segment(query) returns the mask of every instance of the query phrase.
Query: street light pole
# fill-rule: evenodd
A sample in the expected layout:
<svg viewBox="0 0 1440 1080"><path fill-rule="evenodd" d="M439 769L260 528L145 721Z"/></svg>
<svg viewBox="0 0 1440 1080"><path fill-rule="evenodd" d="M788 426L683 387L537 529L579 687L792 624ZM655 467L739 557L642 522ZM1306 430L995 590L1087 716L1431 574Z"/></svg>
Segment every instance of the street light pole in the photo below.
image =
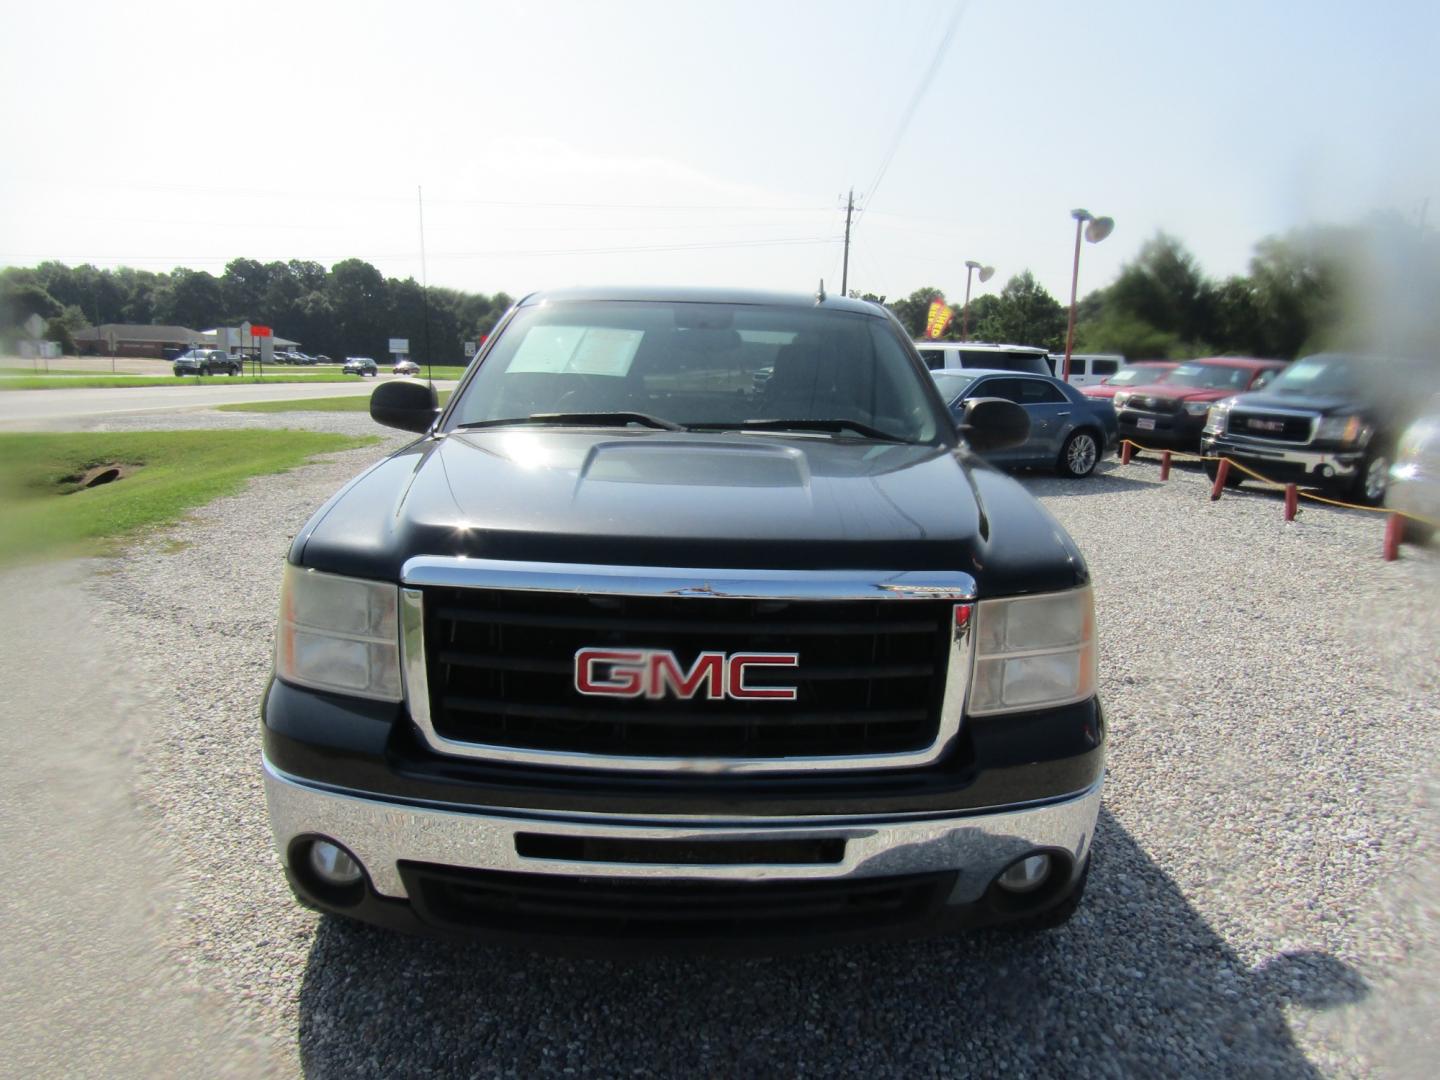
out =
<svg viewBox="0 0 1440 1080"><path fill-rule="evenodd" d="M1072 284L1065 351L1061 379L1068 383L1074 342L1077 308L1078 275L1082 236L1091 243L1098 243L1110 235L1114 227L1114 219L1107 217L1096 217L1084 209L1075 209L1070 212L1076 223L1076 232L1072 276Z"/></svg>
<svg viewBox="0 0 1440 1080"><path fill-rule="evenodd" d="M968 341L968 311L971 288L971 277L975 270L980 270L980 280L983 285L994 273L994 266L984 266L975 260L967 260L965 264L967 269L967 274L965 298L962 314L962 332L961 341Z"/></svg>

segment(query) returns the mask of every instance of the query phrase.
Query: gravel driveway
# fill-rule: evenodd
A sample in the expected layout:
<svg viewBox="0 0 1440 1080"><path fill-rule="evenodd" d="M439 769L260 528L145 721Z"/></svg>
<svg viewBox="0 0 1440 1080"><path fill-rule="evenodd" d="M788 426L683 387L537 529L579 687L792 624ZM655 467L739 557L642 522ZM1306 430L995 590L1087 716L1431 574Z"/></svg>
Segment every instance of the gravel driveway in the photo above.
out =
<svg viewBox="0 0 1440 1080"><path fill-rule="evenodd" d="M1090 481L1023 478L1086 550L1098 585L1102 689L1112 727L1107 787L1087 900L1067 929L1030 938L995 932L958 939L769 959L576 960L404 939L302 911L290 900L271 852L259 774L258 700L266 679L281 564L288 540L318 504L376 453L373 447L252 484L245 494L212 504L174 534L178 550L155 537L89 580L85 590L111 634L132 645L132 671L158 703L136 761L137 797L175 872L170 955L187 981L229 1001L244 1039L279 1050L278 1072L323 1076L745 1075L1186 1076L1429 1075L1440 992L1440 878L1435 869L1440 631L1440 551L1407 548L1400 563L1381 562L1380 517L1310 508L1286 527L1275 497L1239 491L1211 505L1203 475L1180 469L1163 485L1154 463L1108 464ZM365 416L199 414L209 422L375 432Z"/></svg>

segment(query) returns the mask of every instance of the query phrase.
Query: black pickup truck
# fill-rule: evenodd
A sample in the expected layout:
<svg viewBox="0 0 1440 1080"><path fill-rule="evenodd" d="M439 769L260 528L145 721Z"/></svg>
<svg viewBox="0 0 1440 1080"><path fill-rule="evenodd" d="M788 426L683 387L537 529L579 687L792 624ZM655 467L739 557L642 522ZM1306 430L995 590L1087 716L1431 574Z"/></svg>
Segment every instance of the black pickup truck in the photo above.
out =
<svg viewBox="0 0 1440 1080"><path fill-rule="evenodd" d="M1383 502L1398 438L1429 395L1440 388L1440 369L1435 364L1399 357L1325 353L1298 359L1260 391L1229 397L1210 408L1200 442L1213 480L1222 456L1245 464L1270 480L1320 486L1341 497L1373 505ZM1228 482L1238 487L1245 475L1230 469Z"/></svg>
<svg viewBox="0 0 1440 1080"><path fill-rule="evenodd" d="M348 483L296 535L284 573L274 675L263 702L263 768L275 844L296 897L313 908L440 937L507 939L580 950L647 946L760 948L930 933L1001 923L1044 929L1070 917L1084 889L1101 794L1105 727L1096 691L1095 625L1089 575L1075 543L1021 486L971 453L1024 440L1029 420L1009 401L971 401L957 428L900 324L883 308L856 300L738 292L608 290L533 294L508 312L444 409L424 383L385 383L370 399L374 419L422 436Z"/></svg>

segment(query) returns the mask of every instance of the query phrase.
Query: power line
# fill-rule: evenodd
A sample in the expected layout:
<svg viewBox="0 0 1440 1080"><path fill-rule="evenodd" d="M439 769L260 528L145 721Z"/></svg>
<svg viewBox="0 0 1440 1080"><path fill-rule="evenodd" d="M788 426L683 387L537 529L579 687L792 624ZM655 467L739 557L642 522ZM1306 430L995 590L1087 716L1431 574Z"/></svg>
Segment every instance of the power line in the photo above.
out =
<svg viewBox="0 0 1440 1080"><path fill-rule="evenodd" d="M915 113L939 70L945 54L968 7L968 0L958 0L953 11L949 22L923 74L902 115L878 170L868 189L868 198L872 202Z"/></svg>
<svg viewBox="0 0 1440 1080"><path fill-rule="evenodd" d="M750 203L712 204L641 203L633 202L585 202L522 200L497 200L456 197L437 197L432 194L431 204L489 206L505 208L639 210L667 212L672 211L724 211L737 212L754 211L808 213L826 212L826 207ZM279 189L235 188L182 184L147 184L131 182L87 181L68 178L58 183L73 187L150 191L184 191L208 194L263 198L299 198L323 200L329 202L346 199L391 202L408 202L408 196L381 193L373 189L331 189L324 192L297 188ZM57 182L48 178L0 177L0 181L43 184L52 188Z"/></svg>
<svg viewBox="0 0 1440 1080"><path fill-rule="evenodd" d="M429 258L452 259L608 254L643 252L698 251L736 248L841 244L841 237L829 236L732 241L728 242L645 245L619 247L527 250L464 251L429 253ZM120 262L171 262L196 261L223 262L238 257L233 254L225 255L177 254L153 255L137 255L0 252L0 259L19 260L70 260ZM406 252L372 253L349 251L310 254L308 258L316 260L356 258L371 260L391 260L414 259L414 250Z"/></svg>

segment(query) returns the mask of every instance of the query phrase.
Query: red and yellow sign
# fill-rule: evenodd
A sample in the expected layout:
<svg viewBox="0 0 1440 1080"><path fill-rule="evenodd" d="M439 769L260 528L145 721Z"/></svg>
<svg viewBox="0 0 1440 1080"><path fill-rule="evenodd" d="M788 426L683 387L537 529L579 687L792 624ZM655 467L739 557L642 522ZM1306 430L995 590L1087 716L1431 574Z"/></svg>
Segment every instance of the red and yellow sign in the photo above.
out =
<svg viewBox="0 0 1440 1080"><path fill-rule="evenodd" d="M953 317L953 310L947 305L942 297L938 297L930 303L926 324L925 337L931 339L937 339L942 335Z"/></svg>

